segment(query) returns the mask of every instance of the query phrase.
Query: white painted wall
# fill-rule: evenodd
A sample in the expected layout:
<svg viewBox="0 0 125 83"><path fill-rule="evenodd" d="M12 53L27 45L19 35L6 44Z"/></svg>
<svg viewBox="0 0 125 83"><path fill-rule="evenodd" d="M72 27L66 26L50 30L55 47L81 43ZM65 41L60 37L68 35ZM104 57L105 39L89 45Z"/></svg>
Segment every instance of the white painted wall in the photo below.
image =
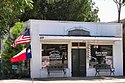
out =
<svg viewBox="0 0 125 83"><path fill-rule="evenodd" d="M53 40L51 38L47 40L40 40L40 34L55 35L66 35L68 30L70 30L76 27L80 27L84 29L85 30L90 31L90 33L93 37L94 35L103 36L116 36L118 38L122 38L122 25L117 23L102 23L84 22L72 22L56 21L52 21L34 20L30 20L26 22L25 26L30 28L31 38L31 49L32 53L31 66L31 77L34 78L47 77L47 71L45 69L41 69L41 63L42 59L41 54L42 51L41 46L41 41L44 41L46 44L48 40L51 44ZM115 74L116 76L123 75L123 53L122 40L110 40L110 42L114 42L113 45L113 64L115 68ZM71 42L75 40L71 39L73 40L61 40L61 38L58 42L58 40L54 41L54 43L67 43L68 45L68 63L67 76L70 77L71 77L72 67L71 66ZM86 66L87 72L87 76L94 76L95 74L95 69L91 68L89 68L88 61L86 61L87 63L87 68ZM77 40L80 41L84 41L81 39ZM89 41L88 39L88 41L86 40L88 43ZM75 41L77 41L76 39ZM86 60L88 60L87 58Z"/></svg>
<svg viewBox="0 0 125 83"><path fill-rule="evenodd" d="M108 43L102 42L101 43L99 42L98 41L98 45L113 45L113 65L115 69L115 76L123 76L123 49L122 40L118 40L120 41L112 41ZM96 71L95 70L94 68L89 68L89 60L87 60L87 76L95 76ZM109 75L109 72L108 72L104 75ZM94 44L94 43L87 43L90 44ZM96 44L97 44L96 42L95 45ZM103 72L102 74L104 74Z"/></svg>
<svg viewBox="0 0 125 83"><path fill-rule="evenodd" d="M88 22L80 22L64 21L51 21L47 20L49 21L43 20L29 20L31 21L37 25L40 25L35 27L39 28L39 34L55 35L67 35L67 33L68 31L76 28L80 28L85 30L90 31L90 35L95 36L112 36L121 37L122 35L121 31L122 27L121 29L122 25L119 23L104 23Z"/></svg>
<svg viewBox="0 0 125 83"><path fill-rule="evenodd" d="M122 41L115 41L115 42L113 46L113 61L114 63L113 64L115 68L115 75L120 76L118 75L123 75L123 48Z"/></svg>
<svg viewBox="0 0 125 83"><path fill-rule="evenodd" d="M32 54L31 65L31 78L40 78L41 76L40 72L41 66L40 67L41 63L41 52L40 47L41 49L40 44L39 32L38 34L39 30L39 24L33 23L31 21L30 26L31 24L30 28L31 26L30 31L31 35L30 33L31 39L31 50Z"/></svg>

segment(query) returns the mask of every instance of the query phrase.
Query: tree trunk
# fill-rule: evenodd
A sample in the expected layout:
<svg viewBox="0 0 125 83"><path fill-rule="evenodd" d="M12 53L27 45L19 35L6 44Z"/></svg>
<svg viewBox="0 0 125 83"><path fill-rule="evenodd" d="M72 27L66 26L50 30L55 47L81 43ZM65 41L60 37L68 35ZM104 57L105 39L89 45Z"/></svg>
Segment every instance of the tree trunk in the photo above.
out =
<svg viewBox="0 0 125 83"><path fill-rule="evenodd" d="M121 14L120 16L121 12L121 7L122 3L121 5L121 0L119 0L119 4L118 11L118 23L120 23L120 18Z"/></svg>

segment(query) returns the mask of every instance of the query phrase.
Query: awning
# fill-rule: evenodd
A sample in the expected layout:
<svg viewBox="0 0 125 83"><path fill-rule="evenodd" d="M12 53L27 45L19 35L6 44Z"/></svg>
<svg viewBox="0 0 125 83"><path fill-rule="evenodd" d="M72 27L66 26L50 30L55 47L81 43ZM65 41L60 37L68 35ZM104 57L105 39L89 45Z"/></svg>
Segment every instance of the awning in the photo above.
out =
<svg viewBox="0 0 125 83"><path fill-rule="evenodd" d="M83 37L79 36L81 37L77 36L40 36L40 40L99 40L104 41L102 40L107 41L121 41L122 39L123 38L117 37Z"/></svg>

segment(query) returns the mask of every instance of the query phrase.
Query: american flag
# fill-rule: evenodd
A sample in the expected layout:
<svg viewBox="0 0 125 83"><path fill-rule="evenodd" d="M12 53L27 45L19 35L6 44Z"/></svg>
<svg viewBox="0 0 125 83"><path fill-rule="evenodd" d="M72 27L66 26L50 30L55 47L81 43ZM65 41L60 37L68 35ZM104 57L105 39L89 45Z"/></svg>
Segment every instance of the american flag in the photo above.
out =
<svg viewBox="0 0 125 83"><path fill-rule="evenodd" d="M28 28L26 31L15 40L12 46L15 47L19 44L25 44L30 42L30 32Z"/></svg>

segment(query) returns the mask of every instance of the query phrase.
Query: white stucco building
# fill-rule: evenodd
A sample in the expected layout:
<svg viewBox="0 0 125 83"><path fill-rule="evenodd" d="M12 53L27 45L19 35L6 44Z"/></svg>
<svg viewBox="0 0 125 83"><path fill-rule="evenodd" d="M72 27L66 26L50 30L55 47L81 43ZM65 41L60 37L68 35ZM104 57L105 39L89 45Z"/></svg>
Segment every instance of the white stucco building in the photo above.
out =
<svg viewBox="0 0 125 83"><path fill-rule="evenodd" d="M64 73L62 72L56 72L48 74L47 67L49 66L58 68L62 64L65 69L66 73L65 76L68 77L74 77L91 76L95 76L95 71L96 73L94 66L96 64L106 64L110 65L115 68L115 76L123 75L123 59L122 30L122 24L118 23L106 23L86 22L80 22L64 21L34 20L30 20L24 23L27 28L30 28L31 44L32 57L30 66L31 72L31 77L34 78L55 77L64 77ZM107 75L108 72L104 73Z"/></svg>

